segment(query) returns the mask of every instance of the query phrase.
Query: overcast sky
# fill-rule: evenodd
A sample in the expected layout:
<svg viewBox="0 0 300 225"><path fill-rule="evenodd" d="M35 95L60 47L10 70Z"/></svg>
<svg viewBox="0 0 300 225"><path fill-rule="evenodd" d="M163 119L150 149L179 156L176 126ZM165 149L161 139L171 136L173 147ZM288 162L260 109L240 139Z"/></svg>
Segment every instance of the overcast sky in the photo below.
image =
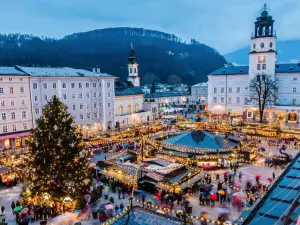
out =
<svg viewBox="0 0 300 225"><path fill-rule="evenodd" d="M275 20L275 28L277 33L278 39L282 40L293 39L300 39L300 0L0 0L0 14L2 19L0 25L0 33L21 33L60 38L69 34L103 28L124 26L135 27L141 27L175 34L187 40L194 38L217 49L219 51L224 54L245 46L249 43L251 33L254 29L254 22L265 2L267 3L271 14Z"/></svg>

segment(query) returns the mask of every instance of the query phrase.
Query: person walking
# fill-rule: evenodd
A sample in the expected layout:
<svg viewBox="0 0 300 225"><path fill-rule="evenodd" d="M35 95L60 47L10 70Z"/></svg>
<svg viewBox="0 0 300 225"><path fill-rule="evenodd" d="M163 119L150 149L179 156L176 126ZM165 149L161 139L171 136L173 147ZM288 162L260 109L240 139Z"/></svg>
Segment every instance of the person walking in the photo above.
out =
<svg viewBox="0 0 300 225"><path fill-rule="evenodd" d="M123 211L124 207L124 205L121 201L120 206L120 210Z"/></svg>
<svg viewBox="0 0 300 225"><path fill-rule="evenodd" d="M5 208L2 204L1 209L1 213L3 214L5 210Z"/></svg>
<svg viewBox="0 0 300 225"><path fill-rule="evenodd" d="M11 206L13 214L14 214L14 209L16 206L14 200L11 204Z"/></svg>
<svg viewBox="0 0 300 225"><path fill-rule="evenodd" d="M275 172L273 172L272 175L273 181L276 177Z"/></svg>
<svg viewBox="0 0 300 225"><path fill-rule="evenodd" d="M239 182L242 182L242 172L240 170L239 175Z"/></svg>

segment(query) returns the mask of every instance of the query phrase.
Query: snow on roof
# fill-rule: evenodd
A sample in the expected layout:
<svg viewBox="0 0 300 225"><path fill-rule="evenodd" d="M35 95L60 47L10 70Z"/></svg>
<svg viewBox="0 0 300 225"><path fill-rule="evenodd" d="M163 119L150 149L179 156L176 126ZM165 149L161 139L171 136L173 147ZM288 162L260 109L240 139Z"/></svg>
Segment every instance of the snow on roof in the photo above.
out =
<svg viewBox="0 0 300 225"><path fill-rule="evenodd" d="M27 74L31 76L36 76L55 77L109 77L113 78L113 76L107 74L94 72L82 69L76 69L68 67L29 67L17 66L20 70Z"/></svg>
<svg viewBox="0 0 300 225"><path fill-rule="evenodd" d="M27 74L18 70L17 70L13 67L0 67L0 75L15 75L22 76L26 76Z"/></svg>

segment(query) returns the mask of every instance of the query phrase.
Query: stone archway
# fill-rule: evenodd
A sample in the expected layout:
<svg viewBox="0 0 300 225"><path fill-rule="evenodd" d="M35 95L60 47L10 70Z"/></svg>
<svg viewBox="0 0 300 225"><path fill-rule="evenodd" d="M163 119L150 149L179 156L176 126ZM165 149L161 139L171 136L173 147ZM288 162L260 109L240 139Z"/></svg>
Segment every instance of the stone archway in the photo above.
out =
<svg viewBox="0 0 300 225"><path fill-rule="evenodd" d="M278 121L281 122L285 122L286 120L286 113L283 111L279 111L277 114Z"/></svg>
<svg viewBox="0 0 300 225"><path fill-rule="evenodd" d="M297 113L294 111L292 111L288 113L288 123L297 123Z"/></svg>

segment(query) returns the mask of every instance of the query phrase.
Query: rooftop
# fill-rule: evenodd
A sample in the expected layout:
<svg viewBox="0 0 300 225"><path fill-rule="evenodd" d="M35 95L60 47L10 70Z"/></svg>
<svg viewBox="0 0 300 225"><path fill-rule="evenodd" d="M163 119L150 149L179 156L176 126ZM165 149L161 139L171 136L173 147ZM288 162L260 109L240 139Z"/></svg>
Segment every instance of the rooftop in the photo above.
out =
<svg viewBox="0 0 300 225"><path fill-rule="evenodd" d="M145 98L155 98L170 97L181 96L185 96L185 94L180 92L159 92L157 93L151 94L147 94L146 93Z"/></svg>
<svg viewBox="0 0 300 225"><path fill-rule="evenodd" d="M249 66L229 66L225 67L222 67L215 71L208 75L244 75L249 73ZM289 63L287 64L276 64L275 73L300 73L300 63Z"/></svg>
<svg viewBox="0 0 300 225"><path fill-rule="evenodd" d="M16 70L17 68L21 74L22 72L34 77L34 76L41 77L39 76L48 77L109 77L114 78L114 77L105 73L101 73L93 72L87 70L81 69L76 69L68 67L32 67L16 66Z"/></svg>
<svg viewBox="0 0 300 225"><path fill-rule="evenodd" d="M207 87L208 85L208 83L206 82L203 82L196 84L191 87Z"/></svg>
<svg viewBox="0 0 300 225"><path fill-rule="evenodd" d="M218 136L216 136L205 131L197 130L193 131L191 131L165 140L165 142L172 144L182 145L197 148L221 149L226 148L234 148L236 145L236 143L229 141L224 141L222 137Z"/></svg>
<svg viewBox="0 0 300 225"><path fill-rule="evenodd" d="M27 74L18 70L17 70L13 67L0 67L0 75L13 75L22 76L26 76Z"/></svg>

